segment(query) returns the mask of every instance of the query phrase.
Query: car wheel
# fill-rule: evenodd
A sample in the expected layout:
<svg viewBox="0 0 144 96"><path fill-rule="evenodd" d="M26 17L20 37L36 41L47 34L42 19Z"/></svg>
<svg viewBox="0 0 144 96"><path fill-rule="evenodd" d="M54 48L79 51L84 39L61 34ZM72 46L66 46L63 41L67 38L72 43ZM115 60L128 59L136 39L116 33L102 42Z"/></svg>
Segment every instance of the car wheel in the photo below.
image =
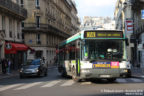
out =
<svg viewBox="0 0 144 96"><path fill-rule="evenodd" d="M41 76L41 72L38 72L37 75L37 77L40 77Z"/></svg>
<svg viewBox="0 0 144 96"><path fill-rule="evenodd" d="M47 76L47 69L44 74L44 76Z"/></svg>
<svg viewBox="0 0 144 96"><path fill-rule="evenodd" d="M117 79L115 78L111 78L107 79L109 82L113 82Z"/></svg>
<svg viewBox="0 0 144 96"><path fill-rule="evenodd" d="M22 75L19 76L21 80L22 79L25 77Z"/></svg>
<svg viewBox="0 0 144 96"><path fill-rule="evenodd" d="M61 76L63 77L67 77L67 74L65 70L63 69L61 72Z"/></svg>

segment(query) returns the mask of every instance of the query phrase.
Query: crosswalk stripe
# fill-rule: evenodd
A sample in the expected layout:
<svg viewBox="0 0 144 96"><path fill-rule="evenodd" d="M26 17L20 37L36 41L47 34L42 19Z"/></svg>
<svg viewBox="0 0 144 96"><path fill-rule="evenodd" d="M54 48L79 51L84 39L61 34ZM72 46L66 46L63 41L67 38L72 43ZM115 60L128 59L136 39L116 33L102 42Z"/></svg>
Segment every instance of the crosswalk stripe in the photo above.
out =
<svg viewBox="0 0 144 96"><path fill-rule="evenodd" d="M60 80L54 80L56 81L47 82L49 83L43 86L40 87L51 87L55 85L60 82L62 81Z"/></svg>
<svg viewBox="0 0 144 96"><path fill-rule="evenodd" d="M62 86L70 86L74 84L75 82L72 80L68 80L68 81L61 85Z"/></svg>
<svg viewBox="0 0 144 96"><path fill-rule="evenodd" d="M92 82L82 82L81 85L87 85L92 84Z"/></svg>
<svg viewBox="0 0 144 96"><path fill-rule="evenodd" d="M126 79L118 79L115 81L122 83L126 83L127 82Z"/></svg>
<svg viewBox="0 0 144 96"><path fill-rule="evenodd" d="M36 83L27 84L21 87L14 89L15 90L20 90L29 88L37 85L43 82L34 82Z"/></svg>
<svg viewBox="0 0 144 96"><path fill-rule="evenodd" d="M0 87L0 92L3 91L16 87L21 85L23 84L13 84L15 85L11 85L5 86L1 88Z"/></svg>
<svg viewBox="0 0 144 96"><path fill-rule="evenodd" d="M142 80L134 78L129 79L135 82L144 82Z"/></svg>

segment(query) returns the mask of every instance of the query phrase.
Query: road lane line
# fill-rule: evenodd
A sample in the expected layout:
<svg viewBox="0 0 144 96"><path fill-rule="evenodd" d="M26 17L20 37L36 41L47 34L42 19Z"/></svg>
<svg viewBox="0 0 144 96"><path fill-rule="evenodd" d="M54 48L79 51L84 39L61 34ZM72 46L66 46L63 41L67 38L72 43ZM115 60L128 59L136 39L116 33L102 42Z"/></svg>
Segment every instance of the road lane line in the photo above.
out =
<svg viewBox="0 0 144 96"><path fill-rule="evenodd" d="M49 82L45 85L40 87L46 88L44 87L51 87L55 85L60 82L62 81L60 80L57 80Z"/></svg>
<svg viewBox="0 0 144 96"><path fill-rule="evenodd" d="M126 83L128 81L125 79L117 79L116 81L120 83Z"/></svg>
<svg viewBox="0 0 144 96"><path fill-rule="evenodd" d="M75 82L72 80L68 80L68 81L61 85L62 86L70 86L74 84Z"/></svg>
<svg viewBox="0 0 144 96"><path fill-rule="evenodd" d="M40 84L41 83L43 82L37 82L33 83L27 84L21 87L14 89L15 90L20 90L29 88Z"/></svg>
<svg viewBox="0 0 144 96"><path fill-rule="evenodd" d="M129 79L132 80L134 82L144 82L142 80L134 78Z"/></svg>
<svg viewBox="0 0 144 96"><path fill-rule="evenodd" d="M5 86L1 88L0 87L0 92L3 91L16 87L21 85L23 84L13 84L15 85L11 85Z"/></svg>

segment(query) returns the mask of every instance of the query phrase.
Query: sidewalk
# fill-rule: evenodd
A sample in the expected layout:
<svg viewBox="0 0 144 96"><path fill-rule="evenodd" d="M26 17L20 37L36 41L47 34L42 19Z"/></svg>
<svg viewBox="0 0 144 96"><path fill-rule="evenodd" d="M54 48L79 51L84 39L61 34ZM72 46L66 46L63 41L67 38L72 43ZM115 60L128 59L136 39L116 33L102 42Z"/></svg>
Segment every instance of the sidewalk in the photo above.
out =
<svg viewBox="0 0 144 96"><path fill-rule="evenodd" d="M144 69L138 68L132 68L131 73L132 71L132 77L139 78L144 78Z"/></svg>
<svg viewBox="0 0 144 96"><path fill-rule="evenodd" d="M19 72L17 71L13 71L9 74L4 74L0 73L0 80L3 79L12 77L17 76L18 76Z"/></svg>

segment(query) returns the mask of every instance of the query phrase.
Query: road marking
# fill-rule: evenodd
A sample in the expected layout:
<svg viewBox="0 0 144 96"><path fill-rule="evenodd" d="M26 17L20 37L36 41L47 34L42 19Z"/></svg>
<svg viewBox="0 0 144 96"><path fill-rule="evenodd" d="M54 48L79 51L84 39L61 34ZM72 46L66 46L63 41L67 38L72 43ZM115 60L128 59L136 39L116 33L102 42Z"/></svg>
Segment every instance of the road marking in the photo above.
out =
<svg viewBox="0 0 144 96"><path fill-rule="evenodd" d="M134 78L129 79L135 82L144 82L142 80Z"/></svg>
<svg viewBox="0 0 144 96"><path fill-rule="evenodd" d="M61 85L62 86L70 86L75 83L73 80L68 80L68 81Z"/></svg>
<svg viewBox="0 0 144 96"><path fill-rule="evenodd" d="M92 82L82 82L81 85L87 85L92 84Z"/></svg>
<svg viewBox="0 0 144 96"><path fill-rule="evenodd" d="M0 92L3 91L16 87L21 85L23 84L13 84L15 85L11 85L5 86L1 88L0 87Z"/></svg>
<svg viewBox="0 0 144 96"><path fill-rule="evenodd" d="M37 82L33 83L27 84L21 87L14 89L15 90L20 90L29 88L37 85L43 82Z"/></svg>
<svg viewBox="0 0 144 96"><path fill-rule="evenodd" d="M44 87L51 87L55 85L60 82L62 81L60 80L57 80L49 82L45 85L40 87L46 88Z"/></svg>
<svg viewBox="0 0 144 96"><path fill-rule="evenodd" d="M126 79L118 79L115 81L122 83L126 83L127 82Z"/></svg>

